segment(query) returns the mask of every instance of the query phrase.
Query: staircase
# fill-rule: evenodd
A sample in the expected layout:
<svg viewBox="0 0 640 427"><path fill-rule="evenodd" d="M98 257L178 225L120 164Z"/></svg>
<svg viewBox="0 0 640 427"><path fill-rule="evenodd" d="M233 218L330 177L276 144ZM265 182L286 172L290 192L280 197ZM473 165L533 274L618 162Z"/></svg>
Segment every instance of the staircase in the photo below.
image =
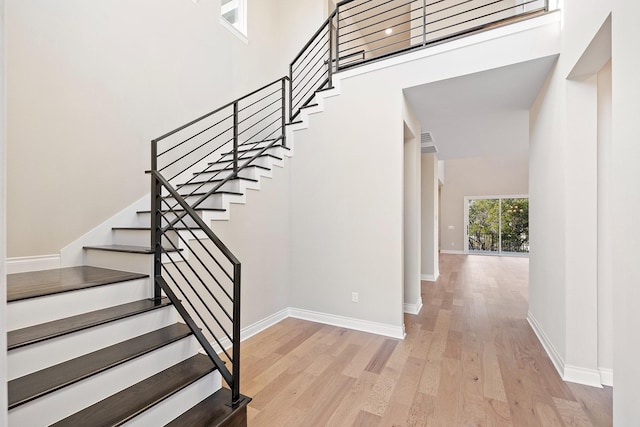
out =
<svg viewBox="0 0 640 427"><path fill-rule="evenodd" d="M246 203L248 190L259 190L263 178L271 178L273 168L285 166L285 158L293 156L292 130L306 128L308 114L322 110L324 97L335 95L336 72L478 30L515 16L513 2L494 1L484 6L469 4L466 11L453 11L467 29L440 23L436 32L427 32L427 2L346 0L331 14L291 63L289 74L152 141L151 171L151 209L135 212L135 221L113 227L111 240L98 246L84 246L84 266L8 275L8 310L9 420L11 426L115 426L123 424L145 426L245 426L250 398L240 394L240 262L211 229L212 221L228 220L231 203ZM379 48L369 34L356 41L354 26L365 20L364 28L383 29L399 18L423 24L395 35L391 43ZM530 0L519 5L521 18L547 10L534 5L542 0ZM475 18L464 19L464 13L475 13L487 5L498 9L490 14L479 14L483 22L469 26ZM494 13L495 21L484 22Z"/></svg>

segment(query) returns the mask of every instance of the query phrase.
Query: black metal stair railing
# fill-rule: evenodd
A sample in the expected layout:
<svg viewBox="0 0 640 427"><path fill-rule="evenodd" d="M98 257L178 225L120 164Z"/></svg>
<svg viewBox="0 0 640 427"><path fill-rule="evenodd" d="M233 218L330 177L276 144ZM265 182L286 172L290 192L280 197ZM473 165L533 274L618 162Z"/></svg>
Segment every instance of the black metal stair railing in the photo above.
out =
<svg viewBox="0 0 640 427"><path fill-rule="evenodd" d="M219 199L227 192L240 190L240 181L267 151L275 147L286 149L285 125L287 112L286 99L288 78L284 77L262 87L152 141L151 152L152 205L151 210L151 246L154 250L154 296L158 299L163 291L168 296L220 373L232 392L232 404L240 401L239 383L240 373L240 326L241 264L204 221L200 214L207 210L219 211L224 209Z"/></svg>
<svg viewBox="0 0 640 427"><path fill-rule="evenodd" d="M232 391L232 404L239 403L241 263L212 231L200 215L207 210L224 210L219 199L227 192L240 189L240 179L250 179L249 170L274 147L287 148L285 129L315 97L318 91L332 87L335 72L468 34L517 19L548 11L548 0L342 0L290 63L289 74L190 122L152 141L151 154L151 244L154 251L154 292L157 299L163 292L169 297Z"/></svg>
<svg viewBox="0 0 640 427"><path fill-rule="evenodd" d="M411 50L434 44L494 26L515 19L548 11L548 0L350 0L343 0L337 4L336 13L337 20L336 33L336 71ZM349 57L348 61L341 60Z"/></svg>

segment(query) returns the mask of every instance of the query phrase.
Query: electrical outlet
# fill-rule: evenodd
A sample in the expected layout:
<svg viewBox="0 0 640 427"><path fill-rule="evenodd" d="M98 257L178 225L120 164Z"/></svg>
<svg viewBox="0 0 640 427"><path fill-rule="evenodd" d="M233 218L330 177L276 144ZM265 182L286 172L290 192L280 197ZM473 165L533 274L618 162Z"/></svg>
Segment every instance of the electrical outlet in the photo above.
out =
<svg viewBox="0 0 640 427"><path fill-rule="evenodd" d="M359 299L359 296L357 292L352 292L352 302L357 303Z"/></svg>

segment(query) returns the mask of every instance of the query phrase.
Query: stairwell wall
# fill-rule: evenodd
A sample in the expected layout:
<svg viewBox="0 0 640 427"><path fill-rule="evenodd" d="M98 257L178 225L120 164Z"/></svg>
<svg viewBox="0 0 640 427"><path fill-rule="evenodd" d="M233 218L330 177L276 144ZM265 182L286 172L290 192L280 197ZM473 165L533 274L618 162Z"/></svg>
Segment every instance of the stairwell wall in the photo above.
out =
<svg viewBox="0 0 640 427"><path fill-rule="evenodd" d="M180 1L158 0L91 2L76 0L9 0L7 4L7 139L8 255L12 257L52 254L149 192L149 178L142 172L149 168L150 140L265 83L284 74L285 66L279 50L281 38L276 1L249 1L247 45L219 23L220 1Z"/></svg>
<svg viewBox="0 0 640 427"><path fill-rule="evenodd" d="M398 328L402 328L402 244L403 144L402 89L413 86L557 54L558 22L551 16L549 23L537 28L530 20L501 30L513 32L507 37L482 33L425 51L409 54L395 64L393 60L373 64L339 75L340 96L324 100L324 113L310 117L310 131L296 132L296 161L292 163L291 180L291 300L292 306L312 311L359 319ZM359 303L351 302L351 292L359 292Z"/></svg>

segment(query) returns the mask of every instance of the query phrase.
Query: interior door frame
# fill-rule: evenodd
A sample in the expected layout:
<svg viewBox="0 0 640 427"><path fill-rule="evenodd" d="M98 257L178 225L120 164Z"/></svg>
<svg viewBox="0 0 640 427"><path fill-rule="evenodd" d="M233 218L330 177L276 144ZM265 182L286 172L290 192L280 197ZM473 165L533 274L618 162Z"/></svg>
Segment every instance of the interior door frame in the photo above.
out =
<svg viewBox="0 0 640 427"><path fill-rule="evenodd" d="M502 209L501 207L502 199L529 198L529 194L521 194L519 195L498 195L476 196L464 196L464 217L463 222L464 250L464 254L472 254L476 252L469 252L469 237L468 233L469 219L469 202L473 200L478 200L495 199L499 200L499 233L498 231L499 239L499 250L494 253L490 252L482 253L484 255L502 255L501 238L502 228L501 224L502 214Z"/></svg>

